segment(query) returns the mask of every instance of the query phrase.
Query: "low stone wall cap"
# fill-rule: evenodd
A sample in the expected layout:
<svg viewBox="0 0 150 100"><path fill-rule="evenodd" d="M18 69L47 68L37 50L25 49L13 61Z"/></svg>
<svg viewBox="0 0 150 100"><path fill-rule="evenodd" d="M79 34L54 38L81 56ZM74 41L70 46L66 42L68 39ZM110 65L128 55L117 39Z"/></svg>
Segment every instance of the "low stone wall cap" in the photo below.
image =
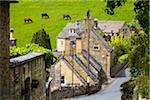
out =
<svg viewBox="0 0 150 100"><path fill-rule="evenodd" d="M10 61L11 63L16 62L21 62L34 58L39 56L44 55L43 53L31 52L25 55L14 58L10 59Z"/></svg>

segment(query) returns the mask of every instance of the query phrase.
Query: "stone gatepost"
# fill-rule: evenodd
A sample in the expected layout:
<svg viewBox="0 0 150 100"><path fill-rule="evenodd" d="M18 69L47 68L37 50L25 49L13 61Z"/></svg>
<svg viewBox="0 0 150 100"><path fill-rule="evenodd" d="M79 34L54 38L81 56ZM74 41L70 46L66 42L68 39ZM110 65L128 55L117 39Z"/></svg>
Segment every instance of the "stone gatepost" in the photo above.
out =
<svg viewBox="0 0 150 100"><path fill-rule="evenodd" d="M9 83L10 85L9 78L9 42L10 44L9 37L9 21L10 23L9 19L10 21L9 17L10 19L9 14L9 3L12 2L16 2L16 0L0 0L0 100L10 100L10 90L9 85L10 87Z"/></svg>

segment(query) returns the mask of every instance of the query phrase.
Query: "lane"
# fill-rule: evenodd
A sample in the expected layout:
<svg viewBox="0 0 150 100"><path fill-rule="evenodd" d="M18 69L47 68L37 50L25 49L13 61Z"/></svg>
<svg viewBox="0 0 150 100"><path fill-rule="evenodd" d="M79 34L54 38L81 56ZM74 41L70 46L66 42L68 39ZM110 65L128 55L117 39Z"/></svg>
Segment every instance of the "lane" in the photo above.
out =
<svg viewBox="0 0 150 100"><path fill-rule="evenodd" d="M128 69L126 69L124 73L123 71L122 74L125 74L125 77L121 77L113 79L114 81L109 85L107 85L109 86L105 88L99 92L95 94L87 96L79 97L73 99L76 100L121 100L121 97L122 93L120 91L121 88L120 85L125 82L129 80L130 78L130 74Z"/></svg>

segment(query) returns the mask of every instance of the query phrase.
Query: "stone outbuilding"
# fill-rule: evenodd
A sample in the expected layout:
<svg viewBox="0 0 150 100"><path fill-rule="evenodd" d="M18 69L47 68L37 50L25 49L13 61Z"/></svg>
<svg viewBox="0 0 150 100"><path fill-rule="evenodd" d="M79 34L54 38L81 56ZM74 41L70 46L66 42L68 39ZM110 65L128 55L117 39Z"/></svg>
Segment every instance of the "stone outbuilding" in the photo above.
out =
<svg viewBox="0 0 150 100"><path fill-rule="evenodd" d="M46 100L46 79L45 64L44 55L45 54L32 52L26 55L22 56L21 56L14 58L10 59L10 96L11 100Z"/></svg>

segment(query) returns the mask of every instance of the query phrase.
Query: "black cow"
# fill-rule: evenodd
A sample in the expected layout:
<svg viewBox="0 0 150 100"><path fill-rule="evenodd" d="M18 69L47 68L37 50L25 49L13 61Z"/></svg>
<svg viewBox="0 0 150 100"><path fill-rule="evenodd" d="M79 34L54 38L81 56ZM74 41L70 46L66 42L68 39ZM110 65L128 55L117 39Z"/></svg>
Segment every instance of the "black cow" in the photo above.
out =
<svg viewBox="0 0 150 100"><path fill-rule="evenodd" d="M24 18L24 22L27 23L32 23L33 22L31 18Z"/></svg>
<svg viewBox="0 0 150 100"><path fill-rule="evenodd" d="M71 18L69 14L64 14L63 17L63 19L67 19L66 20L70 19L71 21Z"/></svg>
<svg viewBox="0 0 150 100"><path fill-rule="evenodd" d="M47 13L43 13L41 14L42 18L49 18L49 15Z"/></svg>

